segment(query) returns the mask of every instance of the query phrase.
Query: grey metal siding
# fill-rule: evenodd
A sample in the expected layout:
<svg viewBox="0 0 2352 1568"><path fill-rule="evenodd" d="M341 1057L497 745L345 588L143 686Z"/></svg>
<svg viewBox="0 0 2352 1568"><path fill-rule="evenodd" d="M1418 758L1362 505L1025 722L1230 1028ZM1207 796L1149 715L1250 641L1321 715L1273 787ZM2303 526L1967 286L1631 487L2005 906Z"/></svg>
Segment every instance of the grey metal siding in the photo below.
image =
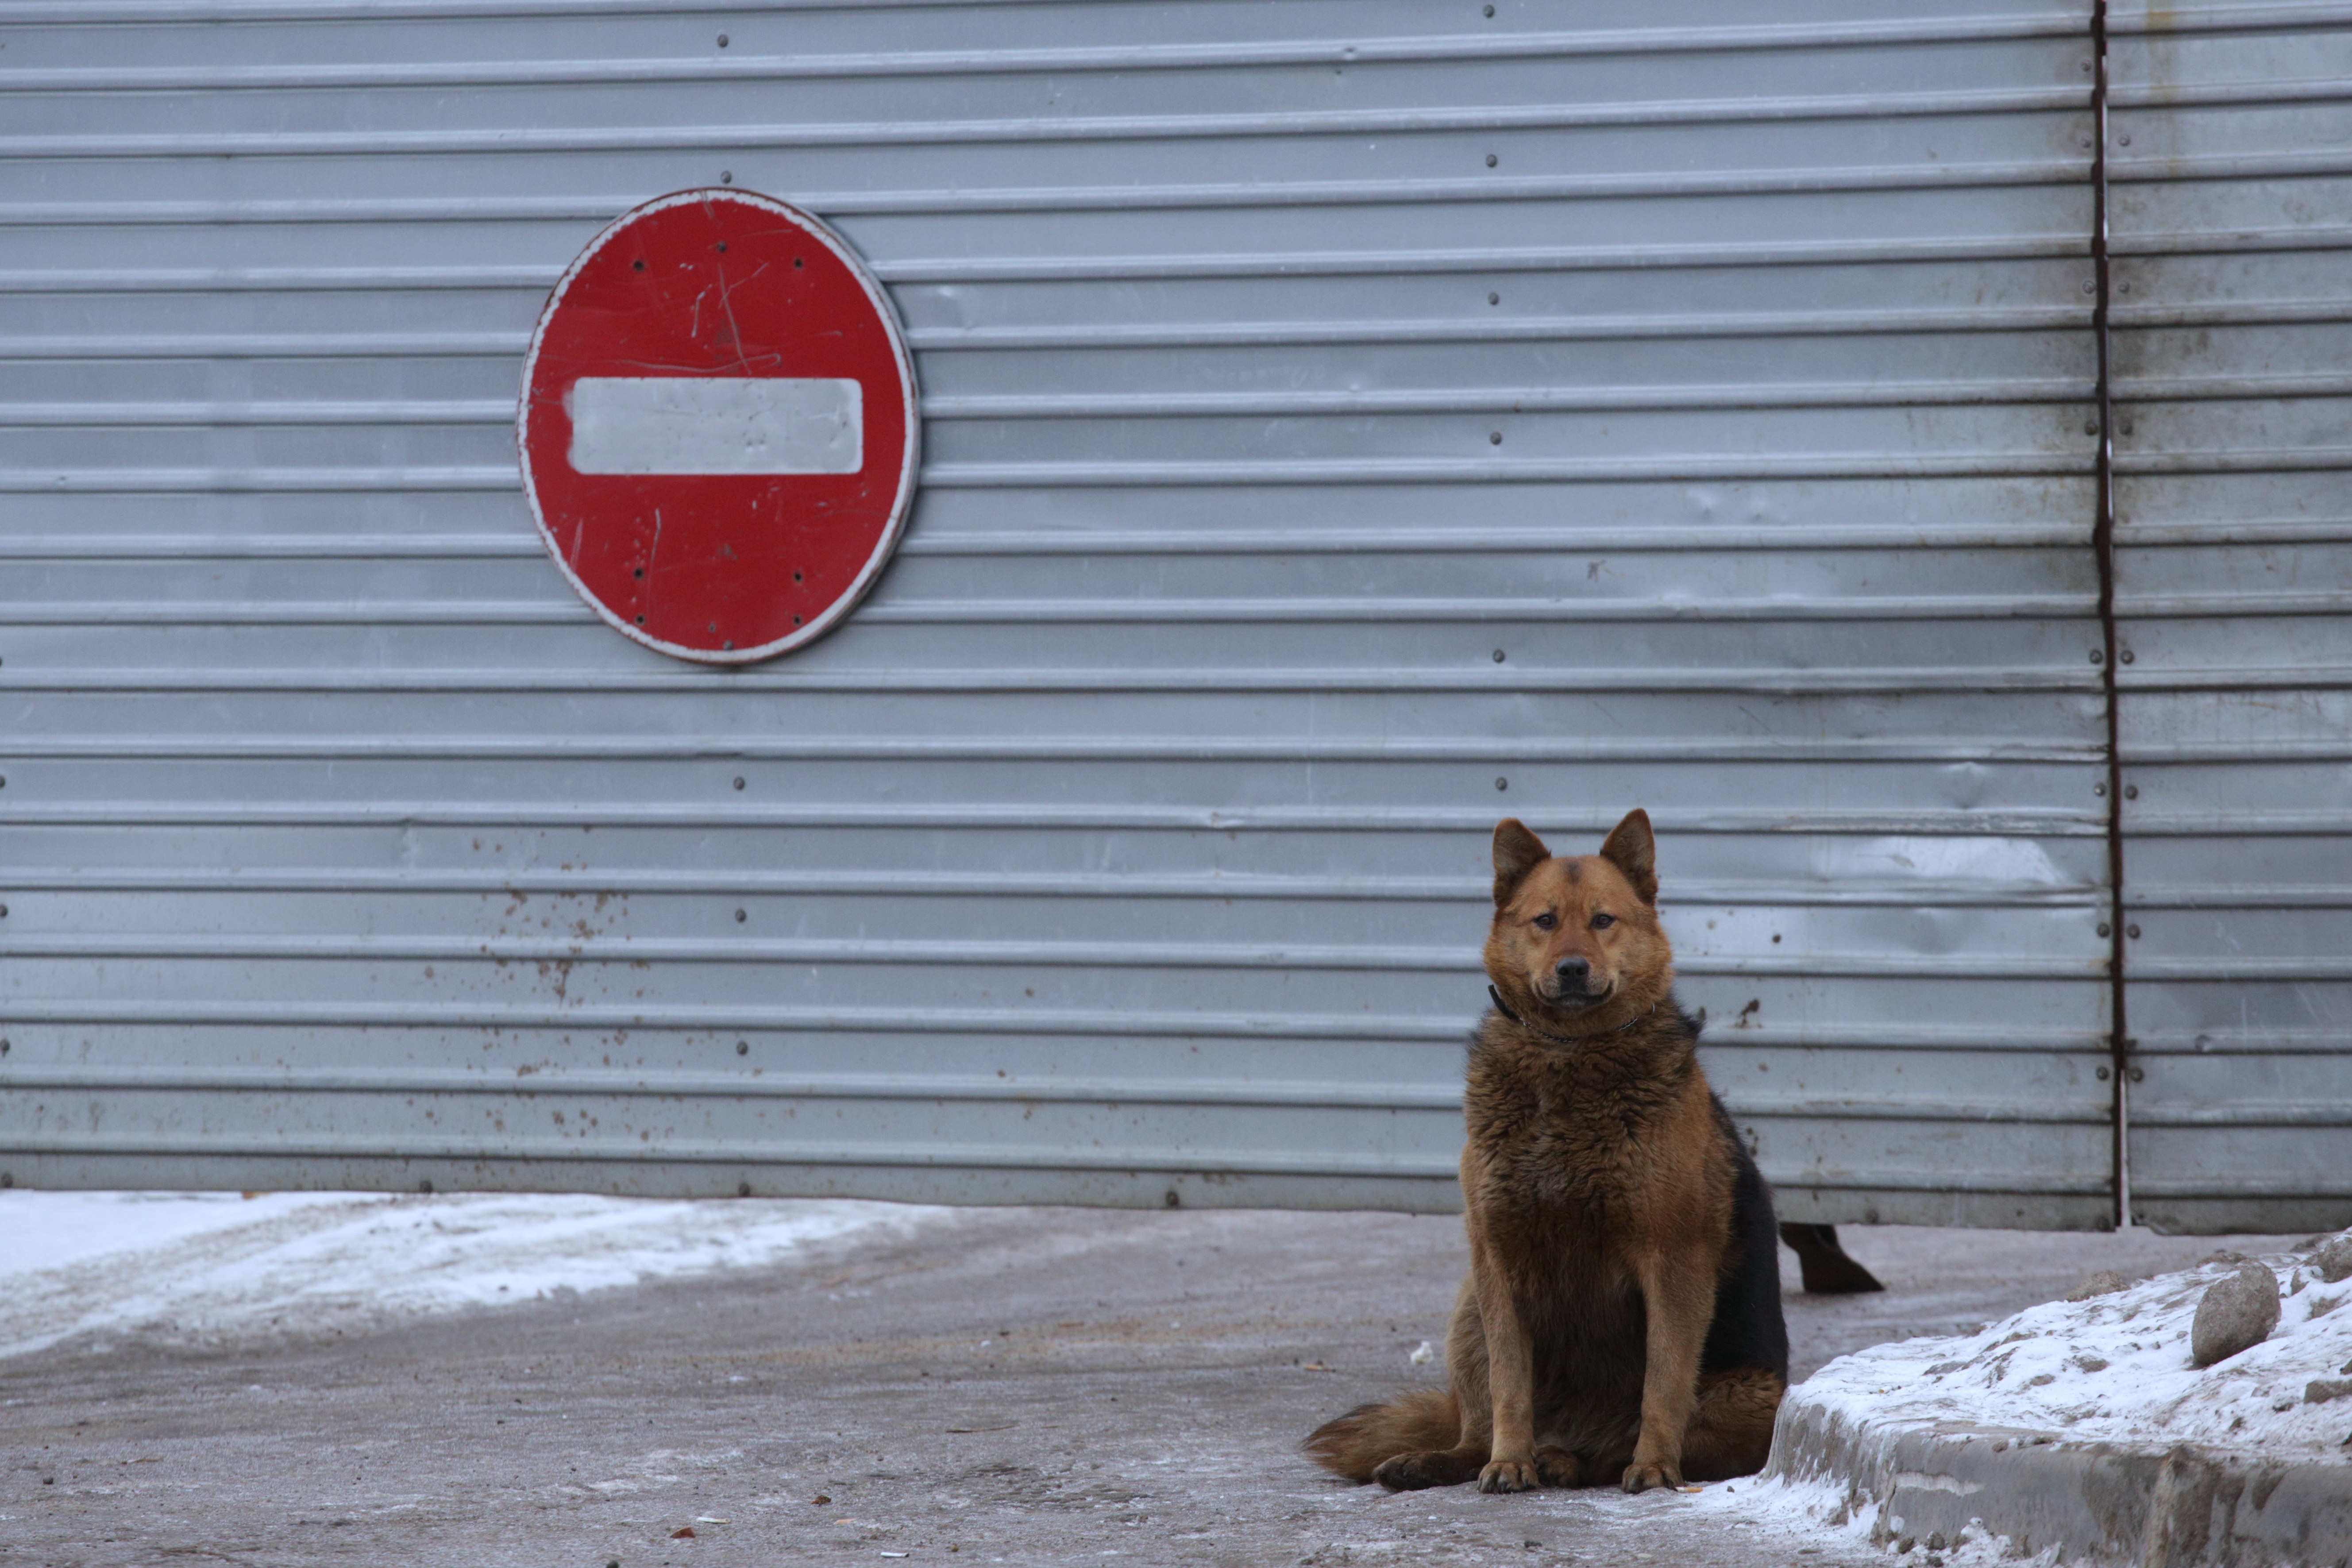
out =
<svg viewBox="0 0 2352 1568"><path fill-rule="evenodd" d="M1711 1015L1707 1065L1794 1218L2097 1226L2113 1208L2105 1052L2104 703L2096 668L2088 10L2080 3L1649 7L1315 3L719 5L0 4L0 516L5 931L0 1166L20 1184L570 1186L626 1193L853 1193L938 1199L1452 1206L1461 1039L1478 1011L1487 830L1506 811L1580 848L1635 804L1654 815L1685 998ZM509 446L520 353L549 283L598 226L648 195L721 181L802 204L843 231L891 289L919 360L927 468L909 537L874 597L814 648L749 672L683 668L614 636L572 598L531 535Z"/></svg>
<svg viewBox="0 0 2352 1568"><path fill-rule="evenodd" d="M2346 504L2352 431L2352 7L2141 7L2118 14L2110 136L2117 428L2117 616L2131 664L2119 669L2128 949L2126 1016L2135 1045L2128 1118L2132 1208L2143 1224L2192 1231L2333 1228L2352 1220L2352 508Z"/></svg>

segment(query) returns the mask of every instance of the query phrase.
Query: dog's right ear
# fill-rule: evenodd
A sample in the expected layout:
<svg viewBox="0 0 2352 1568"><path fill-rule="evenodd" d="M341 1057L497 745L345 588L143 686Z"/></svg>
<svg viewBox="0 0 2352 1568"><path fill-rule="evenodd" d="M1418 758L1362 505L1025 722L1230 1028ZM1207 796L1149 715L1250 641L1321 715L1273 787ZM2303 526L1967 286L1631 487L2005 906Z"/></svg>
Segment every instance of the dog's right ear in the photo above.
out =
<svg viewBox="0 0 2352 1568"><path fill-rule="evenodd" d="M1504 818L1494 831L1493 856L1495 875L1494 896L1497 908L1507 902L1526 876L1550 855L1543 842L1517 818Z"/></svg>

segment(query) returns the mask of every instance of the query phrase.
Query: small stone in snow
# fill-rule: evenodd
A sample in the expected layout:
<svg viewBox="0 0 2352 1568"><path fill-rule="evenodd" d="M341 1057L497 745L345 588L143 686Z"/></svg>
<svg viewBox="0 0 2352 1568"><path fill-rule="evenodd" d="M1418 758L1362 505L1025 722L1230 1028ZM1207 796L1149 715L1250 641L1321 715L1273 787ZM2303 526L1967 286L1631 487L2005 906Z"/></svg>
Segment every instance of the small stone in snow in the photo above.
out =
<svg viewBox="0 0 2352 1568"><path fill-rule="evenodd" d="M2191 1331L2192 1365L2202 1370L2263 1342L2281 1318L2277 1277L2263 1264L2249 1259L2240 1264L2237 1271L2208 1288L2196 1311Z"/></svg>
<svg viewBox="0 0 2352 1568"><path fill-rule="evenodd" d="M1927 1544L1930 1552L1942 1552L1947 1548L1948 1542L1941 1531L1935 1531L1928 1537Z"/></svg>
<svg viewBox="0 0 2352 1568"><path fill-rule="evenodd" d="M2332 1380L2313 1380L2307 1384L2302 1398L2305 1402L2315 1405L2352 1395L2352 1379L2336 1379ZM2345 1370L2352 1371L2352 1364Z"/></svg>
<svg viewBox="0 0 2352 1568"><path fill-rule="evenodd" d="M2314 1252L2311 1262L2322 1279L2329 1283L2338 1282L2352 1275L2352 1231L2329 1238Z"/></svg>
<svg viewBox="0 0 2352 1568"><path fill-rule="evenodd" d="M2055 1382L2055 1374L2045 1373L2035 1376L2028 1380L2024 1386L2029 1387L2043 1386Z"/></svg>
<svg viewBox="0 0 2352 1568"><path fill-rule="evenodd" d="M2085 1353L2075 1356L2073 1363L2082 1371L2087 1373L2095 1373L2105 1370L2110 1363L2105 1358Z"/></svg>
<svg viewBox="0 0 2352 1568"><path fill-rule="evenodd" d="M2116 1292L2127 1289L2127 1281L2113 1270L2099 1270L2086 1277L2069 1292L2066 1300L2071 1302L2079 1302L2098 1295Z"/></svg>

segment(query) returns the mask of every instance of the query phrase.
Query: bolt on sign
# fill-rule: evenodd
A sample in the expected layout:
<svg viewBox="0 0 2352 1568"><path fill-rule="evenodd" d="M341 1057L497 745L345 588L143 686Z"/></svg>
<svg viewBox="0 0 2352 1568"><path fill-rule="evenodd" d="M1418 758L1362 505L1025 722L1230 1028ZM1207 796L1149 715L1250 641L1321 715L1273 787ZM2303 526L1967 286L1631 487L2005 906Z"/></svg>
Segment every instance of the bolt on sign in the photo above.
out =
<svg viewBox="0 0 2352 1568"><path fill-rule="evenodd" d="M682 659L731 664L770 658L815 639L848 614L873 584L895 546L913 499L919 430L914 374L900 327L878 283L840 238L814 217L782 202L742 191L679 192L635 208L600 234L562 276L541 316L525 363L518 435L525 490L547 547L575 589L609 623L636 641Z"/></svg>

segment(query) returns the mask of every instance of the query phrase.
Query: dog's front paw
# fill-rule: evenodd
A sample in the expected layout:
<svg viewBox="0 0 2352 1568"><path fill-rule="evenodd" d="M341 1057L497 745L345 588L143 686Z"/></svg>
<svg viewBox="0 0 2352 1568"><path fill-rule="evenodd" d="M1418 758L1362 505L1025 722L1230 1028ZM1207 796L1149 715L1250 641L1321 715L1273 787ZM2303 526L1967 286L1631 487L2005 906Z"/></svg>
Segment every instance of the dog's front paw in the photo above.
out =
<svg viewBox="0 0 2352 1568"><path fill-rule="evenodd" d="M1534 1459L1498 1459L1486 1464L1478 1479L1479 1490L1490 1493L1514 1492L1533 1489L1541 1485Z"/></svg>
<svg viewBox="0 0 2352 1568"><path fill-rule="evenodd" d="M1623 1471L1621 1486L1628 1493L1638 1493L1653 1488L1677 1487L1682 1484L1682 1477L1677 1464L1646 1463L1637 1459Z"/></svg>

